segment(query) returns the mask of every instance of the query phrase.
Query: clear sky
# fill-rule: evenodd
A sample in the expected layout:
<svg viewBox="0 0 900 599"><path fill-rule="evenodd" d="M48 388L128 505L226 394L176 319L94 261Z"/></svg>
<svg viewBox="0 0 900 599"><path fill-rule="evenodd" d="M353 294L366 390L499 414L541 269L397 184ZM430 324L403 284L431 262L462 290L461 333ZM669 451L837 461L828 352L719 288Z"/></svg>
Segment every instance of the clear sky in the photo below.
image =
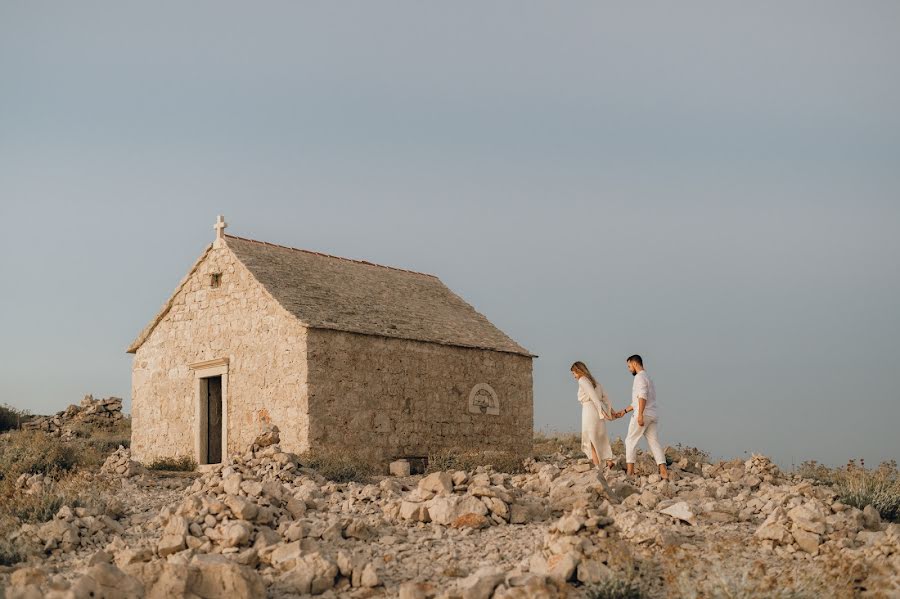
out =
<svg viewBox="0 0 900 599"><path fill-rule="evenodd" d="M869 463L900 457L900 356L900 2L609 3L595 2L45 2L5 0L0 12L0 401L41 413L58 411L84 394L130 396L130 357L124 349L158 309L212 236L215 214L224 213L235 234L433 273L535 354L535 423L548 430L577 430L580 412L568 367L575 358L587 361L619 409L628 400L631 380L623 358L641 352L659 391L662 442L693 444L725 457L761 450L785 465L811 458L834 464L862 456ZM613 436L625 434L624 419L612 425Z"/></svg>

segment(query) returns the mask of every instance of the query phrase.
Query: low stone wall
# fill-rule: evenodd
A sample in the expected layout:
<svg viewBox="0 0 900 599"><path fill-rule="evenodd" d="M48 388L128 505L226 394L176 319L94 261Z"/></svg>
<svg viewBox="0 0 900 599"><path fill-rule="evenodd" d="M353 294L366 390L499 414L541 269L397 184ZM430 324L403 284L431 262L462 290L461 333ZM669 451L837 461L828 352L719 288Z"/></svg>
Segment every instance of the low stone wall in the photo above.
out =
<svg viewBox="0 0 900 599"><path fill-rule="evenodd" d="M23 430L38 430L53 436L68 439L78 436L76 430L83 427L102 428L111 428L125 418L122 412L122 399L115 397L95 400L92 395L86 395L79 405L72 404L67 409L50 416L42 416L34 418L22 424Z"/></svg>

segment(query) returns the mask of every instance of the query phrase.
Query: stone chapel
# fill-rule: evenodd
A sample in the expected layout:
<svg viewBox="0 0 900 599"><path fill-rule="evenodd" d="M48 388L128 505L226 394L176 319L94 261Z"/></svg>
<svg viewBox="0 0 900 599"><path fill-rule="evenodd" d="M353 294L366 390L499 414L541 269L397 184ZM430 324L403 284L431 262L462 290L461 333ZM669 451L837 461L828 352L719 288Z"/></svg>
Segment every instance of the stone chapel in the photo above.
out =
<svg viewBox="0 0 900 599"><path fill-rule="evenodd" d="M279 426L282 449L297 453L350 447L371 452L382 459L425 456L442 449L464 448L527 452L531 449L533 418L532 361L535 357L432 275L224 234L226 224L220 215L215 226L217 236L196 261L163 307L127 349L132 356L132 451L135 459L146 463L160 457L192 456L199 464L217 464L232 453L243 451L267 423Z"/></svg>

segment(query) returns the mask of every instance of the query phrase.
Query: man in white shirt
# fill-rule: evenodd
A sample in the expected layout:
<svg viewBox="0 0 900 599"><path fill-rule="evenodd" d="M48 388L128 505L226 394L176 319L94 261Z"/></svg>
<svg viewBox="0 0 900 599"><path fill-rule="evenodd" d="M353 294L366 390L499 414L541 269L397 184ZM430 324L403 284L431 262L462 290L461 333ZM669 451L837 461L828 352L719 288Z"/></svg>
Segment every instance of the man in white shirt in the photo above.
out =
<svg viewBox="0 0 900 599"><path fill-rule="evenodd" d="M633 475L637 444L641 437L646 437L648 444L658 466L660 476L664 479L668 478L665 455L657 436L657 413L655 387L652 381L644 369L641 355L632 355L627 359L626 363L629 370L634 377L632 396L632 404L614 416L620 417L630 411L635 413L630 422L625 444L626 454L626 471L627 475Z"/></svg>

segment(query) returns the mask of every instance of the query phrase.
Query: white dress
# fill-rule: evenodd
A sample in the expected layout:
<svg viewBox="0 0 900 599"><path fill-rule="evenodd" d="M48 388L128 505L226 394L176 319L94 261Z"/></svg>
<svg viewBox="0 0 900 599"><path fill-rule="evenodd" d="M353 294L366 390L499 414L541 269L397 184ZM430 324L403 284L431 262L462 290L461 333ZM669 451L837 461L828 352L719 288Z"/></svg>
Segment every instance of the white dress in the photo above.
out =
<svg viewBox="0 0 900 599"><path fill-rule="evenodd" d="M595 389L591 384L590 379L582 375L578 380L578 399L582 406L582 449L589 459L592 459L591 446L592 444L600 460L608 460L614 458L611 448L605 425L606 420L611 418L612 409L607 395L599 382Z"/></svg>

